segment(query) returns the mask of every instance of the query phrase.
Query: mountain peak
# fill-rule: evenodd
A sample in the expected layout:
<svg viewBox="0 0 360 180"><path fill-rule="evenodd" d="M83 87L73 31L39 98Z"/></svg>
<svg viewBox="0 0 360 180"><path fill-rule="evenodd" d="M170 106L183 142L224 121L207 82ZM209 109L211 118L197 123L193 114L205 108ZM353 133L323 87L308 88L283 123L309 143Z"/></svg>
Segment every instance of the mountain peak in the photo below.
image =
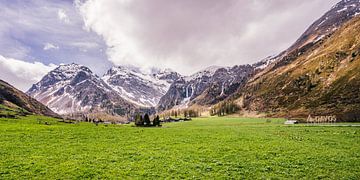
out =
<svg viewBox="0 0 360 180"><path fill-rule="evenodd" d="M69 74L72 73L76 73L80 71L86 71L84 72L92 73L92 71L87 67L79 64L73 63L69 64L61 64L53 71L60 72L64 72Z"/></svg>
<svg viewBox="0 0 360 180"><path fill-rule="evenodd" d="M133 72L137 72L134 69L123 66L116 66L112 67L103 75L106 76L119 75L123 74L124 75L127 73Z"/></svg>
<svg viewBox="0 0 360 180"><path fill-rule="evenodd" d="M54 86L57 84L71 83L73 84L78 83L87 79L94 79L99 78L94 74L93 74L91 70L85 66L74 63L70 63L72 64L62 64L60 65L56 68L48 73L37 83L32 86L27 92L27 93L32 95L33 97L35 92L39 93L43 90L45 90Z"/></svg>
<svg viewBox="0 0 360 180"><path fill-rule="evenodd" d="M138 67L132 66L114 66L106 72L104 76L109 75L122 74L126 75L123 73L134 73L144 75L160 76L168 74L176 73L175 71L169 68L162 69L160 68L155 68L155 67L148 69L143 69Z"/></svg>
<svg viewBox="0 0 360 180"><path fill-rule="evenodd" d="M197 73L191 75L186 78L187 81L190 81L191 80L200 78L204 76L210 77L214 75L217 70L221 68L227 68L229 67L217 66L210 66L206 68L197 72Z"/></svg>

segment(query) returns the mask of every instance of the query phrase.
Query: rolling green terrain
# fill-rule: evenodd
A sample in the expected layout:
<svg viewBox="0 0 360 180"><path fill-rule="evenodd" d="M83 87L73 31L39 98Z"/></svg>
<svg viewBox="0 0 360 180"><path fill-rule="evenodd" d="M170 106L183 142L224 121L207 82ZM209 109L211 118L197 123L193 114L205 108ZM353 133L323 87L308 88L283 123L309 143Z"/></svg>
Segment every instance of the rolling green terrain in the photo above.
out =
<svg viewBox="0 0 360 180"><path fill-rule="evenodd" d="M54 120L40 116L29 116L21 119L8 119L0 118L0 179L27 179L31 178L48 179L91 178L100 178L163 179L193 178L197 179L252 178L290 178L294 179L303 178L360 179L360 127L328 127L296 125L292 126L285 126L282 119L207 118L195 119L195 121L164 124L162 128L137 128L130 125L96 125L87 123L71 124L60 123Z"/></svg>

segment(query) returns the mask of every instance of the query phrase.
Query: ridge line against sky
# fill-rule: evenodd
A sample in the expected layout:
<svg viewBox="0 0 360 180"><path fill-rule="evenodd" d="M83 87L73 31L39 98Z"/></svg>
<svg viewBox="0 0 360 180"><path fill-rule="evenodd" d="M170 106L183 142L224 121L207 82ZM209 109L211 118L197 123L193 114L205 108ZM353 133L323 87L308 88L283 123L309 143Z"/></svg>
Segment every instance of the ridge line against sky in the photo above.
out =
<svg viewBox="0 0 360 180"><path fill-rule="evenodd" d="M339 0L314 0L310 1L298 0L227 0L223 1L213 0L151 0L74 0L53 1L41 0L1 0L0 5L0 18L0 78L25 91L34 83L40 80L42 76L61 63L76 63L86 65L100 76L113 65L120 65L129 64L145 68L153 67L170 68L175 70L182 74L187 75L212 65L229 66L256 62L267 56L276 54L287 48L317 19L332 7Z"/></svg>

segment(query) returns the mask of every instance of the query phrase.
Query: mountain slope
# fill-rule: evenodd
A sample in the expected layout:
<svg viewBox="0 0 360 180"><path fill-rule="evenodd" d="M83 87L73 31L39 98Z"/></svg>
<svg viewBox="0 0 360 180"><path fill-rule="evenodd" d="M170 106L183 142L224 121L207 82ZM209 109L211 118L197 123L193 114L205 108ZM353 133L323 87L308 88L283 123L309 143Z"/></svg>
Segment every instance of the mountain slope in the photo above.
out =
<svg viewBox="0 0 360 180"><path fill-rule="evenodd" d="M4 81L0 80L0 104L11 108L11 109L16 108L20 108L24 109L29 112L32 113L40 115L50 116L55 117L59 117L59 115L58 115L42 104L19 90L18 90L9 84Z"/></svg>
<svg viewBox="0 0 360 180"><path fill-rule="evenodd" d="M89 69L87 67L76 64L69 64L67 65L60 65L59 67L45 75L41 81L31 87L27 93L41 102L47 105L56 112L61 114L82 113L91 113L102 112L124 116L130 113L136 109L136 106L120 97L115 91Z"/></svg>
<svg viewBox="0 0 360 180"><path fill-rule="evenodd" d="M171 84L175 81L181 77L179 74L170 70L163 70L165 71L158 70L151 73L145 73L140 71L139 69L121 66L117 66L110 69L102 78L109 86L117 92L120 96L129 101L140 106L147 107L154 107L159 103L160 99L168 90Z"/></svg>
<svg viewBox="0 0 360 180"><path fill-rule="evenodd" d="M360 13L360 0L342 0L334 6L327 12L310 26L301 36L287 51L289 52L293 50L298 49L304 46L309 43L315 42L334 32L345 23Z"/></svg>
<svg viewBox="0 0 360 180"><path fill-rule="evenodd" d="M250 81L246 86L239 91L240 95L239 101L243 108L249 110L272 113L275 115L284 115L301 116L305 117L309 114L321 114L328 115L335 114L347 118L354 119L356 115L360 110L360 17L356 17L340 27L332 34L319 41L313 43L295 57L280 66L274 66L271 71L266 71L262 76L258 76Z"/></svg>
<svg viewBox="0 0 360 180"><path fill-rule="evenodd" d="M321 17L312 24L297 40L292 46L285 51L274 57L272 61L275 62L268 67L268 71L271 71L281 66L289 64L299 56L317 44L325 38L327 38L333 34L337 30L346 23L354 17L360 14L360 0L342 0L334 6L327 12ZM266 70L258 75L265 74Z"/></svg>

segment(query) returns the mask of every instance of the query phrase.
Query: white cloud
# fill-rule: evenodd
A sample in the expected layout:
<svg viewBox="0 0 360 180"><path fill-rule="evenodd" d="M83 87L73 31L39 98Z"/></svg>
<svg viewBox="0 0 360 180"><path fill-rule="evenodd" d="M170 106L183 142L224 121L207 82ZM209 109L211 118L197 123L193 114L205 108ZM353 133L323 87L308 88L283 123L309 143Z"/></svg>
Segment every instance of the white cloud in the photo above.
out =
<svg viewBox="0 0 360 180"><path fill-rule="evenodd" d="M65 22L63 23L69 24L70 22L70 20L65 10L63 9L59 9L57 13L58 17L59 20Z"/></svg>
<svg viewBox="0 0 360 180"><path fill-rule="evenodd" d="M43 50L46 50L44 51L54 49L59 49L59 46L57 46L53 44L49 43L45 43Z"/></svg>
<svg viewBox="0 0 360 180"><path fill-rule="evenodd" d="M106 51L100 51L106 49L106 45L102 37L93 32L86 31L84 28L84 21L78 10L75 6L73 0L52 1L46 0L0 0L0 55L7 57L31 62L37 60L45 64L52 63L56 64L63 63L72 63L85 64L95 72L100 75L106 72L112 64L107 59ZM69 24L66 24L63 20L67 21L69 18Z"/></svg>
<svg viewBox="0 0 360 180"><path fill-rule="evenodd" d="M310 24L328 10L337 0L315 0L311 1L297 0L273 0L269 1L251 0L229 0L225 1L213 0L154 0L150 1L120 0L88 0L82 3L78 0L74 2L79 9L84 19L86 29L93 31L102 36L108 46L107 53L110 61L117 65L129 64L144 67L166 67L174 69L182 73L187 74L211 65L235 65L255 62L286 49L301 35Z"/></svg>
<svg viewBox="0 0 360 180"><path fill-rule="evenodd" d="M68 43L72 46L82 49L86 50L89 49L93 49L101 47L99 46L100 45L94 42L70 42L72 43Z"/></svg>
<svg viewBox="0 0 360 180"><path fill-rule="evenodd" d="M58 67L54 64L52 64L46 65L40 62L32 62L34 63L27 62L20 60L9 58L3 57L5 56L0 55L0 79L4 80L11 84L17 88L25 92L26 91L31 87L31 85L39 81L45 75L50 71Z"/></svg>

